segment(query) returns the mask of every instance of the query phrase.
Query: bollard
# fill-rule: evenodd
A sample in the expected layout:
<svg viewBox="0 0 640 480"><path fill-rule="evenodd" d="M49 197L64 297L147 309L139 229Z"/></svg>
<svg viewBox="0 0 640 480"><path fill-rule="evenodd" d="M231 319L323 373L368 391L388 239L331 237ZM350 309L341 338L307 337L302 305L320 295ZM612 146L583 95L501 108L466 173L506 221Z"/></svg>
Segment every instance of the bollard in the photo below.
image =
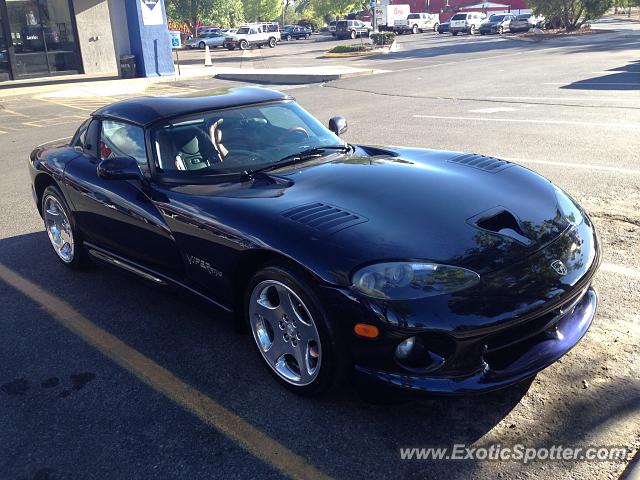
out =
<svg viewBox="0 0 640 480"><path fill-rule="evenodd" d="M213 66L211 58L210 50L208 45L206 45L205 48L205 55L204 66Z"/></svg>

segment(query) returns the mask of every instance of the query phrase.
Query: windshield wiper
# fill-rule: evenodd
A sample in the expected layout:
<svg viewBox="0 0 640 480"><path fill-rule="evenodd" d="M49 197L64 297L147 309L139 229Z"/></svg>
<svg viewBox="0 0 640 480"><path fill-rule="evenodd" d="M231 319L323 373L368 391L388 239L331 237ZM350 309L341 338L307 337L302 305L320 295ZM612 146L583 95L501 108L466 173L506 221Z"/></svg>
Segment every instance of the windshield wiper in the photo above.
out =
<svg viewBox="0 0 640 480"><path fill-rule="evenodd" d="M263 167L245 171L241 173L241 182L252 177L252 176L285 166L294 164L303 160L316 156L323 156L326 150L338 150L346 152L350 151L351 147L348 145L330 145L310 148L282 158L279 160Z"/></svg>

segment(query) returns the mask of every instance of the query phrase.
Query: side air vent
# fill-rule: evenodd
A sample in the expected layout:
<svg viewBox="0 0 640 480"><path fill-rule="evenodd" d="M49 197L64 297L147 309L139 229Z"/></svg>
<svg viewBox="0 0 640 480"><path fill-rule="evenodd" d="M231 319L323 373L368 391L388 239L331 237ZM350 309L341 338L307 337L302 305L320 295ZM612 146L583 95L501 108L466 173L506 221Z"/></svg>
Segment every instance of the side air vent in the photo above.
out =
<svg viewBox="0 0 640 480"><path fill-rule="evenodd" d="M312 203L290 209L282 213L283 216L291 220L309 227L323 234L330 234L369 220L366 218L346 210L330 205L322 203Z"/></svg>
<svg viewBox="0 0 640 480"><path fill-rule="evenodd" d="M449 162L464 165L486 171L491 173L495 173L505 169L513 165L512 163L492 157L475 154L467 154L448 160Z"/></svg>

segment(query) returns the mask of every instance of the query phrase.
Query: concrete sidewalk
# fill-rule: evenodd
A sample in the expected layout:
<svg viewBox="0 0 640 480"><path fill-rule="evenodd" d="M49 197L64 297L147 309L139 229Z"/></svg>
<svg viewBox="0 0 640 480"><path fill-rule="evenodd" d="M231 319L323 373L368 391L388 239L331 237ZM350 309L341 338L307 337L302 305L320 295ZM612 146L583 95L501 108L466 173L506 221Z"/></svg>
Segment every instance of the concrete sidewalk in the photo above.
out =
<svg viewBox="0 0 640 480"><path fill-rule="evenodd" d="M382 72L382 70L367 69L341 66L324 66L322 67L280 68L214 68L214 74L215 78L229 80L274 84L301 84L318 83L352 77L368 75Z"/></svg>

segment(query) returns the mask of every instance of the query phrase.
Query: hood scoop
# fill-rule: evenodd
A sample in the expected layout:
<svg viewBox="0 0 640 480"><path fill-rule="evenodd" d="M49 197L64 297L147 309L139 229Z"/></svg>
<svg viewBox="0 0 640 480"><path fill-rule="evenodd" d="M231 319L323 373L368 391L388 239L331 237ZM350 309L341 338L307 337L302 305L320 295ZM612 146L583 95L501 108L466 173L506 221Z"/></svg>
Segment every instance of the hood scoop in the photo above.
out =
<svg viewBox="0 0 640 480"><path fill-rule="evenodd" d="M349 211L329 204L317 202L303 205L287 210L282 213L283 216L295 222L306 226L320 233L328 235L352 226L369 221L368 219L362 216Z"/></svg>
<svg viewBox="0 0 640 480"><path fill-rule="evenodd" d="M470 218L467 222L484 230L489 231L504 236L509 237L527 246L533 245L533 240L527 237L519 221L515 215L502 207L495 207Z"/></svg>
<svg viewBox="0 0 640 480"><path fill-rule="evenodd" d="M505 169L513 165L512 163L492 157L476 154L466 154L447 160L450 162L471 167L492 173L496 173Z"/></svg>

